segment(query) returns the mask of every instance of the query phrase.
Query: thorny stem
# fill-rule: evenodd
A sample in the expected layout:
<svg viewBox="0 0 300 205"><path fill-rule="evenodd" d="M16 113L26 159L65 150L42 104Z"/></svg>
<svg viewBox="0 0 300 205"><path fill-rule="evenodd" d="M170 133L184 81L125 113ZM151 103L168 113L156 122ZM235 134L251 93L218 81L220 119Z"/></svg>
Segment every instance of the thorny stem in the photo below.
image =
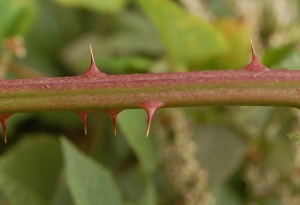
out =
<svg viewBox="0 0 300 205"><path fill-rule="evenodd" d="M259 72L239 70L228 70L224 71L181 72L152 74L143 74L90 77L76 76L78 77L67 77L32 79L0 80L0 113L10 113L33 112L65 110L76 111L100 110L141 108L141 103L148 101L154 101L163 102L165 107L201 106L206 105L216 105L220 106L231 105L268 106L300 107L300 71L291 71L275 70L263 72Z"/></svg>
<svg viewBox="0 0 300 205"><path fill-rule="evenodd" d="M253 49L252 50L252 62L247 66L240 70L205 71L193 72L179 72L148 74L106 75L98 70L91 54L91 68L84 74L80 76L51 78L27 79L0 80L0 114L8 114L30 112L57 111L61 110L78 112L100 110L111 111L129 109L142 108L148 111L154 107L144 105L153 103L160 104L157 108L162 107L202 106L207 105L227 106L231 105L300 107L300 71L282 70L270 70L262 65L259 61Z"/></svg>

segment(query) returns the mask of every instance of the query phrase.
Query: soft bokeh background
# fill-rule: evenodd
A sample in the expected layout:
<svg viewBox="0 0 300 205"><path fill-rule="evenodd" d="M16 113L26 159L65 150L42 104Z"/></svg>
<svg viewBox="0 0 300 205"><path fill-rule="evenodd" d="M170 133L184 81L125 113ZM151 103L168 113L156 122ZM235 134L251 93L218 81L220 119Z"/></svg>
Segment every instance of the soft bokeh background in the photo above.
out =
<svg viewBox="0 0 300 205"><path fill-rule="evenodd" d="M14 114L8 121L8 144L0 143L0 204L31 205L92 205L97 204L156 205L241 204L255 205L300 204L300 150L285 134L300 131L298 119L299 111L291 108L257 107L198 107L186 108L161 109L155 114L149 138L145 138L146 126L146 113L142 110L127 110L120 113L118 120L118 134L114 137L110 117L103 112L94 112L88 116L88 135L84 136L83 126L79 116L71 112L30 113ZM101 71L110 74L168 72L174 71L240 69L250 62L250 36L253 41L259 57L265 65L273 69L300 69L299 39L300 35L299 18L300 0L253 1L249 0L97 0L0 0L0 78L34 78L41 77L74 76L84 73L89 67L89 44L93 47L96 62Z"/></svg>

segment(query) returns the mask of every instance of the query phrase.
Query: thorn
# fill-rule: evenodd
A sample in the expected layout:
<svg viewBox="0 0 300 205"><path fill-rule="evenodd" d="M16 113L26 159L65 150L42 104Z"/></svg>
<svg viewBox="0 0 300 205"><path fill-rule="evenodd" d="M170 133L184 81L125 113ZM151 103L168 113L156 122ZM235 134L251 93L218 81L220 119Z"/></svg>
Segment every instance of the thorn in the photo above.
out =
<svg viewBox="0 0 300 205"><path fill-rule="evenodd" d="M82 120L84 127L84 131L86 136L87 134L87 117L90 112L88 111L84 111L80 112L77 112L77 114L79 114Z"/></svg>
<svg viewBox="0 0 300 205"><path fill-rule="evenodd" d="M12 115L10 114L2 114L4 115L0 115L0 121L2 126L4 139L4 142L7 143L7 128L6 130L7 119Z"/></svg>
<svg viewBox="0 0 300 205"><path fill-rule="evenodd" d="M147 128L146 137L148 137L150 130L150 128L153 116L156 110L160 108L164 105L162 102L144 102L141 104L142 108L144 108L146 110L148 118Z"/></svg>
<svg viewBox="0 0 300 205"><path fill-rule="evenodd" d="M116 136L117 132L116 126L117 118L118 114L123 110L106 110L105 112L111 117L113 125L114 133Z"/></svg>
<svg viewBox="0 0 300 205"><path fill-rule="evenodd" d="M259 60L256 54L253 43L251 38L250 37L250 41L252 57L251 63L244 68L243 69L243 70L252 71L267 71L270 69L268 68L263 65L262 64Z"/></svg>
<svg viewBox="0 0 300 205"><path fill-rule="evenodd" d="M90 46L90 51L91 61L89 70L82 75L83 76L87 77L100 76L105 76L106 74L98 70L98 69L95 62L93 53L91 45Z"/></svg>

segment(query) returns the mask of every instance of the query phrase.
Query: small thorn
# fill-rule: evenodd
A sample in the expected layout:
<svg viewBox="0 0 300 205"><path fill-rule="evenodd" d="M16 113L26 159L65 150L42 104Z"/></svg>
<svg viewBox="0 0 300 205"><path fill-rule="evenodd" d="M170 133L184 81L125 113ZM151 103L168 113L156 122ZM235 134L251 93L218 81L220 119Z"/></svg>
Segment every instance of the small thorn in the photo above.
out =
<svg viewBox="0 0 300 205"><path fill-rule="evenodd" d="M164 105L162 102L143 102L141 105L141 107L145 109L147 113L148 119L147 128L146 137L148 137L150 130L150 128L153 116L156 110L160 108Z"/></svg>
<svg viewBox="0 0 300 205"><path fill-rule="evenodd" d="M84 131L86 136L87 134L87 117L90 112L88 111L84 111L80 112L77 112L78 116L79 114L81 118L84 126Z"/></svg>
<svg viewBox="0 0 300 205"><path fill-rule="evenodd" d="M244 68L243 69L243 70L252 71L267 71L270 69L268 68L263 65L262 64L259 60L256 54L253 43L251 37L250 39L251 51L252 55L252 59L251 63Z"/></svg>
<svg viewBox="0 0 300 205"><path fill-rule="evenodd" d="M7 143L7 128L6 130L7 119L12 115L10 114L2 114L4 115L0 115L0 121L2 126L4 139L4 142Z"/></svg>
<svg viewBox="0 0 300 205"><path fill-rule="evenodd" d="M83 76L89 77L98 76L105 76L106 74L98 70L98 69L95 62L93 53L91 45L90 46L90 52L91 58L91 62L89 70L82 75Z"/></svg>
<svg viewBox="0 0 300 205"><path fill-rule="evenodd" d="M117 132L116 126L117 118L118 114L123 110L106 110L105 112L111 117L113 125L114 133L116 136Z"/></svg>

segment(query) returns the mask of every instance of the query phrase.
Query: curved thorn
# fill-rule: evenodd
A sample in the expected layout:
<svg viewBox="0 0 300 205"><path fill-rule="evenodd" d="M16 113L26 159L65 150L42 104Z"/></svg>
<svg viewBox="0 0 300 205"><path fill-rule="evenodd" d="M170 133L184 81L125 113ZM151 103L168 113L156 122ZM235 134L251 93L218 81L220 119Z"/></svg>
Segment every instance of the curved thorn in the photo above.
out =
<svg viewBox="0 0 300 205"><path fill-rule="evenodd" d="M80 112L77 112L78 116L79 114L81 118L84 126L84 132L86 136L87 134L87 117L90 112L88 111L84 111Z"/></svg>
<svg viewBox="0 0 300 205"><path fill-rule="evenodd" d="M155 112L155 111L163 106L163 103L161 102L144 102L142 103L141 104L142 108L144 108L146 110L148 118L147 129L146 133L146 137L148 137L150 130L152 119Z"/></svg>
<svg viewBox="0 0 300 205"><path fill-rule="evenodd" d="M116 125L117 119L118 114L123 110L106 110L108 111L104 111L111 117L112 120L114 133L116 135L117 133L117 129Z"/></svg>

